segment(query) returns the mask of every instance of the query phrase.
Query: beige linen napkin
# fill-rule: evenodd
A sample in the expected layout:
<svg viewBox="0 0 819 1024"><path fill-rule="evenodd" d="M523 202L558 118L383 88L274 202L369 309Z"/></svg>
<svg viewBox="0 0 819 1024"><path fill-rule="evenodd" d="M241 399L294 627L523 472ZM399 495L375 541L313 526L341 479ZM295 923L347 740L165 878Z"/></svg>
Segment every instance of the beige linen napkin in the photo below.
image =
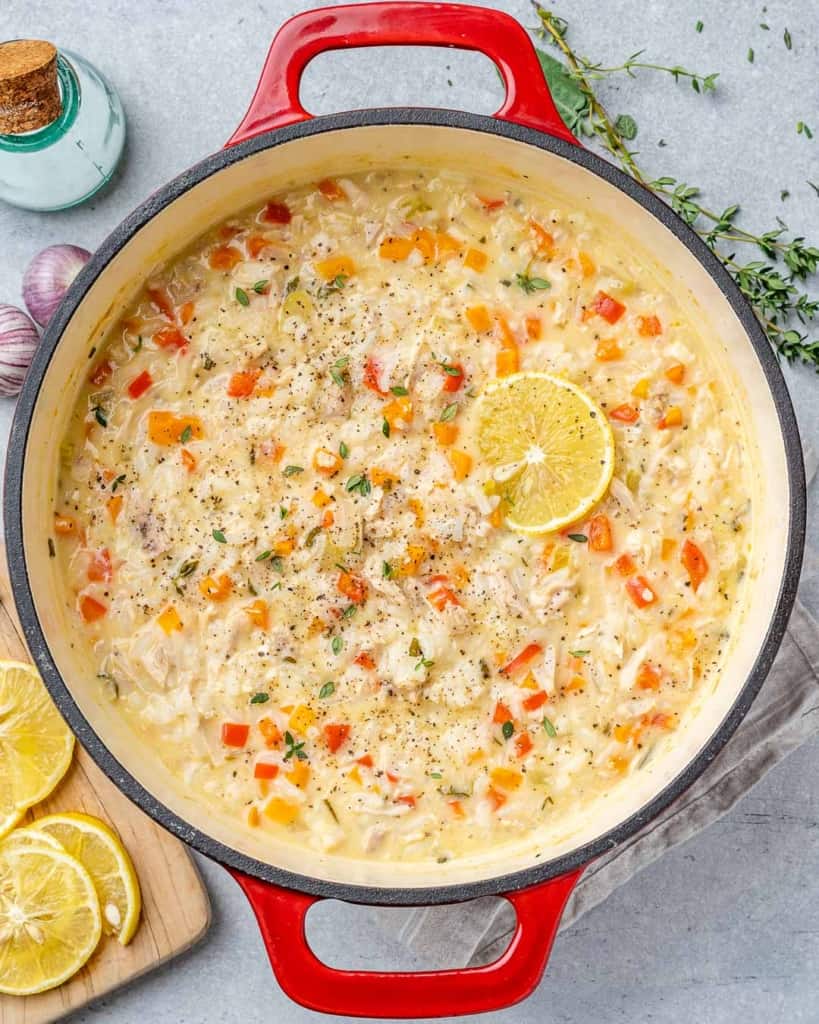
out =
<svg viewBox="0 0 819 1024"><path fill-rule="evenodd" d="M582 876L567 905L560 928L566 928L647 865L727 813L771 768L819 730L819 625L802 600L816 592L815 550L806 554L805 570L791 619L774 665L751 709L725 748L692 786L634 837L597 859ZM406 910L399 932L402 942L432 965L453 967L491 962L504 951L515 925L514 912L508 902L490 896L453 907ZM815 459L811 450L805 453L809 479L815 474Z"/></svg>

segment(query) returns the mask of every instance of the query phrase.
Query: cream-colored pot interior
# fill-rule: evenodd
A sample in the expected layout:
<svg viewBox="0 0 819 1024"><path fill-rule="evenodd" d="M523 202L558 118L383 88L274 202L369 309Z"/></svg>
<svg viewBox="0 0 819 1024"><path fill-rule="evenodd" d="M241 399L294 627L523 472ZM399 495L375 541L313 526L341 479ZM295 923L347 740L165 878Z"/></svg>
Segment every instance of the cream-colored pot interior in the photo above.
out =
<svg viewBox="0 0 819 1024"><path fill-rule="evenodd" d="M56 664L85 717L119 762L158 800L206 835L257 859L300 874L341 882L387 887L442 886L508 874L580 847L632 815L673 780L706 744L733 705L760 650L775 608L785 565L788 485L785 450L772 395L745 331L716 284L689 251L666 227L620 190L564 158L511 139L459 128L422 125L377 125L333 130L288 142L250 155L192 187L141 228L100 274L70 320L46 374L28 438L23 485L24 548L37 612ZM722 346L715 356L735 382L758 449L754 555L751 568L752 599L740 633L715 692L707 694L665 750L608 797L590 806L580 819L540 825L528 839L443 865L368 863L314 852L255 833L215 809L196 802L166 771L154 751L141 745L115 710L100 699L94 671L71 645L73 626L65 616L57 575L44 541L51 529L55 475L61 434L88 366L91 347L100 344L110 323L118 317L149 271L223 218L292 184L377 166L408 162L452 165L513 178L525 176L530 187L541 186L610 221L616 230L631 236L669 272Z"/></svg>

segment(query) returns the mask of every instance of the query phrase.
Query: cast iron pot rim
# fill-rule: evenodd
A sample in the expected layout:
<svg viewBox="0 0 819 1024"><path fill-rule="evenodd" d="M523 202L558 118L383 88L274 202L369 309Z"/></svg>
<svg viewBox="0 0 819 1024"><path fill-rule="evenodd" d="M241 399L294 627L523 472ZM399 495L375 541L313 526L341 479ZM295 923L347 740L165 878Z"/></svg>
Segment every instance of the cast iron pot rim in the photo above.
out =
<svg viewBox="0 0 819 1024"><path fill-rule="evenodd" d="M199 852L233 869L286 888L321 897L377 905L428 905L460 901L522 889L578 869L633 835L689 787L719 753L750 707L768 673L784 633L795 598L805 538L806 490L798 428L783 374L753 312L727 271L703 241L658 198L595 153L532 129L483 115L429 108L383 108L336 113L274 130L213 154L160 188L137 208L106 238L76 279L45 332L37 350L17 404L10 437L5 474L4 517L10 577L17 610L32 655L57 706L88 753L116 786L148 815ZM425 125L482 132L505 137L552 152L597 175L625 193L652 214L688 248L715 281L741 323L753 347L775 402L785 449L789 489L787 551L777 604L755 663L730 710L702 749L671 782L636 812L600 836L567 854L513 872L471 882L419 887L388 887L347 884L294 873L242 854L187 823L150 793L120 764L84 716L56 668L34 605L23 548L22 493L24 458L32 418L45 373L64 330L85 295L112 258L155 215L202 180L259 151L305 137L337 130L386 125Z"/></svg>

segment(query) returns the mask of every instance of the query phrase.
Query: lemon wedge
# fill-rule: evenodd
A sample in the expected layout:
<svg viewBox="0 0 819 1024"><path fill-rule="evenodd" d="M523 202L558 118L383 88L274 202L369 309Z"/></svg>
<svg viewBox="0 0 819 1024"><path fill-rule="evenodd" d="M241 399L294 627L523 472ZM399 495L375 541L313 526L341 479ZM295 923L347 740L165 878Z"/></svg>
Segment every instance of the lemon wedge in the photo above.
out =
<svg viewBox="0 0 819 1024"><path fill-rule="evenodd" d="M0 666L0 837L8 832L29 808L47 797L68 769L73 752L74 738L56 708L34 667L24 663L1 661Z"/></svg>
<svg viewBox="0 0 819 1024"><path fill-rule="evenodd" d="M102 925L99 902L91 877L79 862L62 850L15 838L0 843L0 993L15 995L31 995L58 986L72 976L87 962L100 940Z"/></svg>
<svg viewBox="0 0 819 1024"><path fill-rule="evenodd" d="M139 923L141 908L141 896L139 883L131 858L117 835L107 824L92 816L76 812L54 814L35 821L35 830L58 841L68 854L76 858L88 872L93 881L98 896L101 910L103 932L116 937L120 944L126 945L131 941Z"/></svg>
<svg viewBox="0 0 819 1024"><path fill-rule="evenodd" d="M482 391L478 411L478 447L491 472L487 490L502 497L506 526L517 533L536 534L556 531L584 517L603 497L613 476L615 455L613 434L605 414L584 391L569 381L541 372L524 372L493 381Z"/></svg>

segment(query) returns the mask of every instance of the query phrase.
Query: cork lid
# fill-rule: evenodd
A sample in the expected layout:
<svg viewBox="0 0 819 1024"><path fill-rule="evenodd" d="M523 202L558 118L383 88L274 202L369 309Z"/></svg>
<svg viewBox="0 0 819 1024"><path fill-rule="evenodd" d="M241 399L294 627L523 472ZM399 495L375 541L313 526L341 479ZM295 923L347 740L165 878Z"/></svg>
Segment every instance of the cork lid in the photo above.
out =
<svg viewBox="0 0 819 1024"><path fill-rule="evenodd" d="M61 112L61 99L57 76L57 50L50 42L37 40L14 40L0 44L0 134L18 134L42 128L54 121Z"/></svg>

